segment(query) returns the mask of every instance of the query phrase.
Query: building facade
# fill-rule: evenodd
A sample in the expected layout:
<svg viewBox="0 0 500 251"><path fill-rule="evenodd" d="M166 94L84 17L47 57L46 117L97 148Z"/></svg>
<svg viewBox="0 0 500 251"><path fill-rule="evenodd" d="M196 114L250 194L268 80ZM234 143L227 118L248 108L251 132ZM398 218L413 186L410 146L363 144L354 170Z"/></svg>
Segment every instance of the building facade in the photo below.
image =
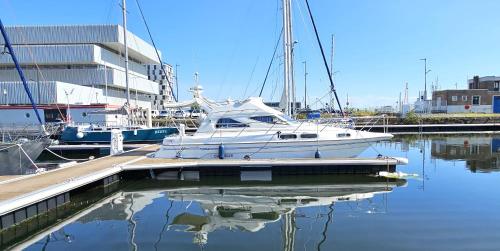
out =
<svg viewBox="0 0 500 251"><path fill-rule="evenodd" d="M88 122L93 120L92 116L78 116L86 113L86 105L90 109L115 109L126 104L126 93L123 27L119 25L57 25L55 26L11 26L6 29L19 61L30 84L35 102L47 109L57 109L61 107L70 107L71 112L80 114L61 114L62 117L86 118L75 122ZM151 79L148 68L155 65L159 67L160 63L154 47L132 33L127 32L127 44L129 55L129 72L130 106L139 109L153 109L154 97L160 94L161 80ZM25 93L20 88L21 82L9 54L0 54L0 115L14 106L24 106L29 104ZM165 93L165 100L171 100L170 93ZM0 38L0 47L4 44L3 38ZM173 71L164 71L169 75ZM58 95L53 95L54 89Z"/></svg>
<svg viewBox="0 0 500 251"><path fill-rule="evenodd" d="M476 76L468 81L468 85L469 89L454 89L434 91L432 100L432 111L435 112L458 113L470 112L491 113L500 113L500 90L499 92L500 77L482 77Z"/></svg>
<svg viewBox="0 0 500 251"><path fill-rule="evenodd" d="M148 73L148 79L157 82L159 85L159 95L151 95L152 103L152 109L161 111L165 109L165 104L174 101L174 94L172 93L173 89L174 78L173 67L167 64L163 64L163 71L161 71L161 65L154 64L156 65L147 65Z"/></svg>

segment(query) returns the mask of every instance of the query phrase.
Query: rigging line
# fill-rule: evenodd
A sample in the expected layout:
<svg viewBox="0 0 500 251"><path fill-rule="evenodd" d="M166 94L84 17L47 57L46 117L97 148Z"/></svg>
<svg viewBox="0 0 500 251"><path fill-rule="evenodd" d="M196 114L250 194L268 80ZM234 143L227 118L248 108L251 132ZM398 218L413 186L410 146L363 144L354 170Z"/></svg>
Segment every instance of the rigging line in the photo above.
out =
<svg viewBox="0 0 500 251"><path fill-rule="evenodd" d="M255 70L258 63L260 57L258 56L253 67L248 81L245 88L243 96L243 99L245 99L248 88L253 79Z"/></svg>
<svg viewBox="0 0 500 251"><path fill-rule="evenodd" d="M331 87L331 90L334 94L341 114L343 114L342 106L341 106L335 87L330 70L324 52L323 47L321 43L315 22L310 8L308 0L305 0L310 18L313 26L318 44L320 48L324 64L325 67L328 74L329 79Z"/></svg>
<svg viewBox="0 0 500 251"><path fill-rule="evenodd" d="M259 97L261 97L262 93L266 83L269 73L276 55L277 50L281 40L282 34L283 36L283 31L284 27L282 27L279 37L274 49L273 55L267 70L264 81L263 82L259 95Z"/></svg>
<svg viewBox="0 0 500 251"><path fill-rule="evenodd" d="M135 0L135 1L137 5L143 21L147 30L149 36L153 46L156 54L160 63L160 72L164 72L162 73L166 76L166 80L175 102L179 101L178 100L178 97L175 96L175 93L173 89L173 84L167 76L166 72L165 71L164 66L153 38L146 20L141 7L139 0Z"/></svg>
<svg viewBox="0 0 500 251"><path fill-rule="evenodd" d="M115 0L111 0L109 5L107 9L107 13L106 15L105 22L106 24L110 24L111 22L111 16L114 4L116 4Z"/></svg>

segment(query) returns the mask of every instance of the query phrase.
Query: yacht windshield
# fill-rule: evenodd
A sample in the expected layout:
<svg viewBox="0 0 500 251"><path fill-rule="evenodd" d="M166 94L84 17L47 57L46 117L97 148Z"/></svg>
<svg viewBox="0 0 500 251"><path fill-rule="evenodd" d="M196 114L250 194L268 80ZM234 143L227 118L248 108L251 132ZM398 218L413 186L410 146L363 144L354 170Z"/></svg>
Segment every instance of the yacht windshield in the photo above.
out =
<svg viewBox="0 0 500 251"><path fill-rule="evenodd" d="M266 115L268 116L258 116L250 117L250 119L261 122L272 124L287 124L285 121L275 116L271 115Z"/></svg>
<svg viewBox="0 0 500 251"><path fill-rule="evenodd" d="M235 120L230 118L221 118L217 121L216 126L216 128L233 128L244 127L248 127L248 125Z"/></svg>

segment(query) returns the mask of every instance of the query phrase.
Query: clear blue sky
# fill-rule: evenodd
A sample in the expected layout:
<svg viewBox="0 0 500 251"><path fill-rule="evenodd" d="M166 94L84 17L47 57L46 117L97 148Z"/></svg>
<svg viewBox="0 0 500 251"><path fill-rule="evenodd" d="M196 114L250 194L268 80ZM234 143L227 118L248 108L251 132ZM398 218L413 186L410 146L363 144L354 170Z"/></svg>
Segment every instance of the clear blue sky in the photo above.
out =
<svg viewBox="0 0 500 251"><path fill-rule="evenodd" d="M337 87L343 104L348 92L352 106L371 107L382 105L394 105L404 88L404 83L408 81L411 101L417 97L418 90L423 89L423 62L418 59L426 57L431 71L428 76L429 87L439 76L439 85L442 89L459 87L466 88L466 80L474 75L500 75L500 1L496 0L332 0L309 0L325 49L329 57L331 33L336 35L335 70L339 71L336 77ZM281 0L186 0L182 1L164 0L140 0L153 34L166 62L173 65L179 64L179 82L181 86L181 99L189 98L188 88L193 86L193 72L199 72L201 85L205 88L207 96L216 99L232 98L237 99L252 95L257 95L281 27ZM120 0L91 0L79 1L47 0L0 0L0 15L7 25L24 24L84 24L121 23ZM303 98L303 60L308 62L309 99L313 100L326 94L329 88L329 84L303 0L293 0L294 39L298 41L295 51L296 77L299 100ZM279 64L281 57L274 66L263 96L267 101L271 98L278 100L281 92L282 70ZM129 29L147 41L148 37L134 0L128 0L129 12Z"/></svg>

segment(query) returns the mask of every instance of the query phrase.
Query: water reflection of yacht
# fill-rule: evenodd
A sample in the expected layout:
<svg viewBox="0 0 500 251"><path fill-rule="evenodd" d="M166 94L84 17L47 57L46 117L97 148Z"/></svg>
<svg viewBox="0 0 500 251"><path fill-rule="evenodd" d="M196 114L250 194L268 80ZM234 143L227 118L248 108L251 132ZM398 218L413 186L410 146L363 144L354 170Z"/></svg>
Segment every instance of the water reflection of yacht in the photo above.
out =
<svg viewBox="0 0 500 251"><path fill-rule="evenodd" d="M234 229L243 231L256 232L262 230L268 224L282 220L285 225L283 231L286 236L295 232L295 212L298 208L322 206L332 206L340 202L355 202L370 199L376 195L391 192L394 187L405 184L405 181L389 182L384 179L374 178L368 180L343 183L322 183L314 185L308 184L299 185L287 184L251 186L201 187L176 189L167 191L169 198L175 201L196 201L204 211L203 215L187 212L177 215L171 225L181 225L186 226L185 231L194 233L194 242L198 244L206 244L208 240L208 234L219 229ZM291 241L292 235L284 238L284 246L289 246Z"/></svg>
<svg viewBox="0 0 500 251"><path fill-rule="evenodd" d="M25 248L31 245L45 245L48 235L55 232L65 232L65 226L74 222L81 224L100 224L109 223L105 229L114 229L115 234L120 233L132 249L141 249L141 245L150 244L144 242L144 228L149 228L152 219L144 217L152 212L147 208L159 208L154 203L165 203L165 195L168 200L167 210L160 214L165 215L164 226L161 230L148 230L147 234L153 236L155 249L164 240L163 236L169 232L179 232L192 233L194 242L198 245L206 245L210 233L219 230L228 229L247 232L258 232L270 224L282 224L281 231L284 250L293 250L295 236L297 212L298 208L327 206L330 211L322 235L326 239L326 230L333 214L333 206L337 203L368 201L378 195L391 192L394 187L407 184L404 180L389 180L381 177L321 175L304 177L294 176L273 177L273 181L241 181L237 178L219 177L205 177L200 181L146 181L131 185L91 207L41 233L18 247ZM82 242L81 236L72 231L68 231L73 242ZM378 206L374 205L368 209L372 210Z"/></svg>
<svg viewBox="0 0 500 251"><path fill-rule="evenodd" d="M431 151L432 157L447 160L465 160L467 168L474 172L478 171L485 172L500 170L500 136L496 135L465 135L451 136L447 135L446 137L438 137L432 138Z"/></svg>

